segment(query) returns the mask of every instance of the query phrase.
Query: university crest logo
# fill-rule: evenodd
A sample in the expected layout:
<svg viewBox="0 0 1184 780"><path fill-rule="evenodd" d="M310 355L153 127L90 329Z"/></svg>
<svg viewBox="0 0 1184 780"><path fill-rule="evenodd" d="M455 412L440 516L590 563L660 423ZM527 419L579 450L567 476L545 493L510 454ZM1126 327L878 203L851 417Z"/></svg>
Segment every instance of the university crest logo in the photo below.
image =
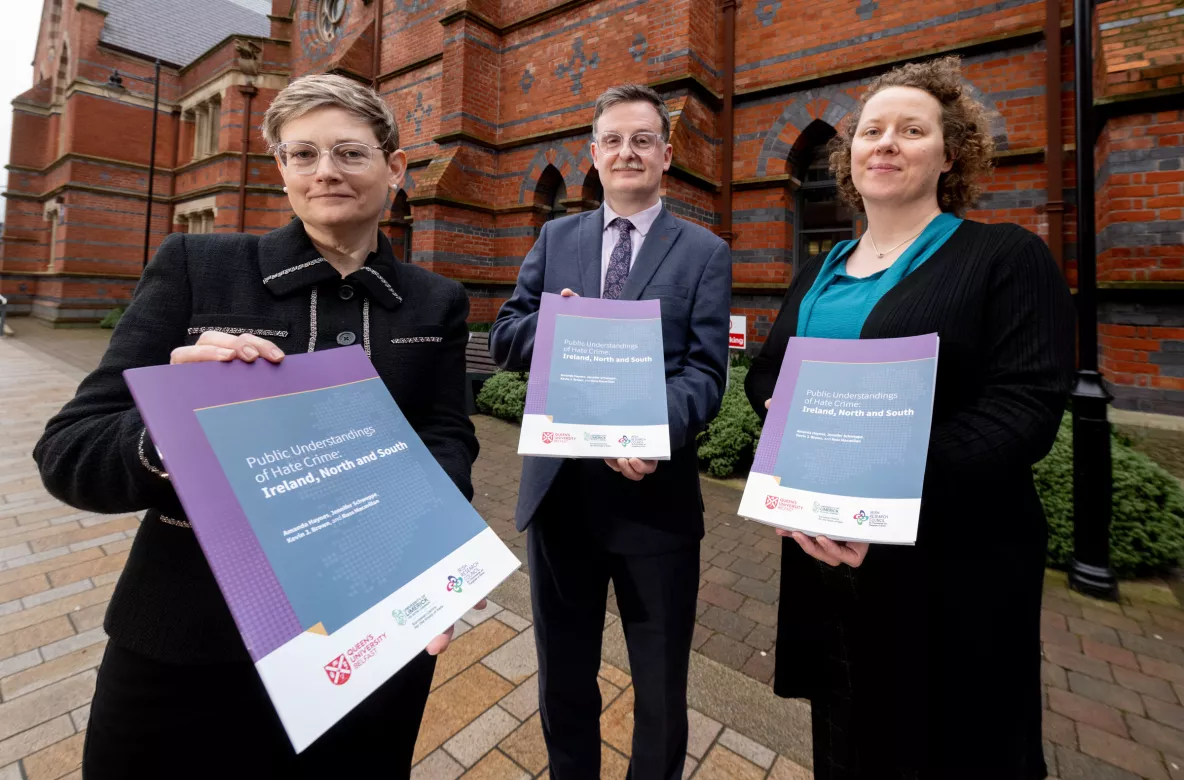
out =
<svg viewBox="0 0 1184 780"><path fill-rule="evenodd" d="M463 578L450 575L448 577L448 583L446 588L449 592L460 593L462 592Z"/></svg>
<svg viewBox="0 0 1184 780"><path fill-rule="evenodd" d="M542 442L545 444L549 444L553 443L554 439L554 432L544 432L541 434L542 438Z"/></svg>
<svg viewBox="0 0 1184 780"><path fill-rule="evenodd" d="M326 673L330 682L335 685L341 686L348 681L352 673L352 667L349 661L343 653L337 657L323 668Z"/></svg>

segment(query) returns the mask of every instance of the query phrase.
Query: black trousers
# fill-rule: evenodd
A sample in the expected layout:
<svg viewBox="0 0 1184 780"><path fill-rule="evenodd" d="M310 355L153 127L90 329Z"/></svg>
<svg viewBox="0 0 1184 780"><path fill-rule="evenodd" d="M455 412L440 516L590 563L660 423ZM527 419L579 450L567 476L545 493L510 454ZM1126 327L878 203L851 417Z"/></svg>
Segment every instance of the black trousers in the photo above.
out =
<svg viewBox="0 0 1184 780"><path fill-rule="evenodd" d="M201 666L184 666L161 663L109 643L99 670L84 747L83 776L88 780L178 780L218 778L333 778L361 773L374 778L409 778L413 752L436 661L423 652L303 752L296 756L253 665L247 663Z"/></svg>
<svg viewBox="0 0 1184 780"><path fill-rule="evenodd" d="M596 533L585 533L586 523L556 514L543 506L528 531L528 552L539 671L541 721L550 760L550 776L556 780L596 779L600 777L601 748L599 723L602 705L597 679L600 662L608 583L613 582L627 644L635 693L633 741L629 777L638 780L677 780L682 777L688 738L686 687L699 575L699 543L691 540L668 551L635 555L611 552L598 542Z"/></svg>

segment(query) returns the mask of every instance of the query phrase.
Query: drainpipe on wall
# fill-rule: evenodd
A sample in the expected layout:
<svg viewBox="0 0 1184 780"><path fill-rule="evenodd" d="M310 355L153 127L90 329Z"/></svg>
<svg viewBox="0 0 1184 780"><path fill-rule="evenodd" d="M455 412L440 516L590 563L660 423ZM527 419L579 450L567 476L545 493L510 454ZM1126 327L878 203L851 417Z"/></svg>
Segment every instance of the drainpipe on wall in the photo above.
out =
<svg viewBox="0 0 1184 780"><path fill-rule="evenodd" d="M1046 0L1045 36L1046 54L1046 163L1048 177L1046 211L1048 223L1048 241L1051 253L1063 275L1065 265L1063 255L1063 216L1065 209L1063 197L1063 141L1061 89L1061 0Z"/></svg>
<svg viewBox="0 0 1184 780"><path fill-rule="evenodd" d="M245 203L249 164L248 156L249 152L252 100L257 93L257 88L250 84L238 86L239 93L245 98L241 151L239 199L238 206L238 222L237 231L242 234L245 230Z"/></svg>
<svg viewBox="0 0 1184 780"><path fill-rule="evenodd" d="M721 0L721 9L723 13L724 50L723 103L721 122L722 145L721 212L719 235L730 246L733 240L732 221L733 204L732 199L734 120L733 108L735 65L735 13L738 0Z"/></svg>
<svg viewBox="0 0 1184 780"><path fill-rule="evenodd" d="M376 0L374 31L373 55L372 70L372 89L378 90L378 81L380 73L381 61L382 39L383 0Z"/></svg>

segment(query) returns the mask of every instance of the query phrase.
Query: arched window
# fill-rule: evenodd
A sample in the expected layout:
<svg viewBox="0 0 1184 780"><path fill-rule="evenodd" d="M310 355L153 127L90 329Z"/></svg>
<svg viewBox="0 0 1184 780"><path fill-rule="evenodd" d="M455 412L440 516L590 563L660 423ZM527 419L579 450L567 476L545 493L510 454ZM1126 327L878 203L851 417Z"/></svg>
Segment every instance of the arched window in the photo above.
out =
<svg viewBox="0 0 1184 780"><path fill-rule="evenodd" d="M589 172L585 178L582 189L582 199L585 210L593 210L599 207L604 200L603 190L598 171L594 166Z"/></svg>
<svg viewBox="0 0 1184 780"><path fill-rule="evenodd" d="M856 214L839 200L834 174L830 171L827 144L836 133L834 128L820 120L814 120L801 134L790 155L790 167L794 177L800 182L796 195L795 212L795 228L796 244L794 258L794 272L812 256L830 251L837 242L854 238Z"/></svg>
<svg viewBox="0 0 1184 780"><path fill-rule="evenodd" d="M411 262L412 233L411 212L408 204L406 192L400 188L392 204L390 214L392 248L397 259L403 262Z"/></svg>
<svg viewBox="0 0 1184 780"><path fill-rule="evenodd" d="M553 220L566 214L566 207L561 202L567 198L566 186L561 173L552 165L548 165L543 171L535 188L535 195L534 200L536 204L545 207L547 211L544 222Z"/></svg>

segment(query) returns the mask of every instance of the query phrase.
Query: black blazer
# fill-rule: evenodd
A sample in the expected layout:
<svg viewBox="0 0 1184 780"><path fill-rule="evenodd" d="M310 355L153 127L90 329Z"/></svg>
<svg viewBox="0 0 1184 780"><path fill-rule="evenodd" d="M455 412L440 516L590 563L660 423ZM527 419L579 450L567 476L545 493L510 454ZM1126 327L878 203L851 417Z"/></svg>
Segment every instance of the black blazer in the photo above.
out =
<svg viewBox="0 0 1184 780"><path fill-rule="evenodd" d="M464 382L468 300L461 284L412 265L397 263L384 235L364 266L344 279L314 248L298 219L267 235L227 234L168 236L147 268L98 368L82 382L75 397L49 423L33 453L46 487L55 497L84 510L109 513L148 510L112 599L104 626L112 642L160 660L180 663L249 660L243 644L169 480L160 475L160 464L121 374L126 369L168 363L173 348L194 344L204 330L255 334L275 342L287 355L362 343L395 401L436 459L466 496L472 498L471 468L479 447L465 410Z"/></svg>
<svg viewBox="0 0 1184 780"><path fill-rule="evenodd" d="M1049 451L1059 425L1074 374L1074 307L1067 285L1041 239L1017 225L964 222L932 257L888 292L870 312L860 336L868 339L939 333L940 349L933 420L916 547L873 545L860 569L832 569L811 559L790 539L784 543L774 691L783 696L829 699L817 672L839 656L850 659L855 741L886 763L859 776L1042 778L1039 622L1047 527L1030 468ZM796 332L799 305L821 269L821 256L807 265L792 283L771 332L749 372L745 387L753 408L764 418L788 340ZM843 648L835 641L837 621L843 623Z"/></svg>

